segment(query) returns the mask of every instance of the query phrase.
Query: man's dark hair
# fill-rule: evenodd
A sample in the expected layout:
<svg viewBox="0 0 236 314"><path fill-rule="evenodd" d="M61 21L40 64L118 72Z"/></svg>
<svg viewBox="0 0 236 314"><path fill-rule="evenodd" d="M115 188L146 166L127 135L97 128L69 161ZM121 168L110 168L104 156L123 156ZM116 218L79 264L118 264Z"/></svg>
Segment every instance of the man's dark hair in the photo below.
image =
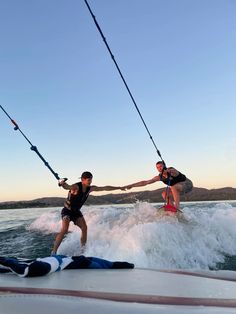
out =
<svg viewBox="0 0 236 314"><path fill-rule="evenodd" d="M160 164L164 165L163 166L163 170L166 170L167 169L166 165L164 161L158 161L156 164L156 166Z"/></svg>
<svg viewBox="0 0 236 314"><path fill-rule="evenodd" d="M93 178L93 176L91 172L86 171L82 173L81 178L82 179L87 179L90 178L88 179Z"/></svg>

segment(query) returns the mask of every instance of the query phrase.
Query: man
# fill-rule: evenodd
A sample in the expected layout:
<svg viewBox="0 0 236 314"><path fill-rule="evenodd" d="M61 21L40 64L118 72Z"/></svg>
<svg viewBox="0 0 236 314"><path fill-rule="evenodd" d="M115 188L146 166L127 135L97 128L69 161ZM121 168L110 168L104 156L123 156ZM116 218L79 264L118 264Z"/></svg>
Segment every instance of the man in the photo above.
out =
<svg viewBox="0 0 236 314"><path fill-rule="evenodd" d="M87 171L82 173L81 181L71 185L67 184L64 180L59 180L59 185L65 189L69 191L67 199L64 204L64 207L61 212L62 224L61 231L57 234L51 254L56 254L58 248L61 243L64 236L68 231L69 225L71 221L80 228L82 232L81 237L81 247L85 246L87 239L87 227L86 222L81 211L83 205L87 199L90 193L96 191L111 191L119 189L123 190L125 189L121 187L107 186L99 187L95 185L91 186L93 175Z"/></svg>
<svg viewBox="0 0 236 314"><path fill-rule="evenodd" d="M183 174L174 168L172 167L166 168L163 161L159 161L155 164L159 173L160 174L149 180L137 182L126 186L123 188L130 189L134 187L139 187L144 186L160 181L167 185L167 188L162 194L163 199L169 204L179 210L180 202L180 194L184 194L189 192L192 190L193 186L192 182ZM173 198L173 202L172 199L170 199Z"/></svg>

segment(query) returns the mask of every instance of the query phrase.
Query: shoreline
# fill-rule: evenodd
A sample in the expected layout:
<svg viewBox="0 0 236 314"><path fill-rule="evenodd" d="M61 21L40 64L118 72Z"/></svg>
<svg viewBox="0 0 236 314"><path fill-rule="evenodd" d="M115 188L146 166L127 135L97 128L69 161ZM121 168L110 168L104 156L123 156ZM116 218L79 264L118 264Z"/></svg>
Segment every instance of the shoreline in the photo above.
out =
<svg viewBox="0 0 236 314"><path fill-rule="evenodd" d="M121 193L117 194L111 194L113 193L98 196L90 195L87 201L86 200L86 205L112 205L133 204L139 201L141 202L158 203L163 203L161 193L166 189L162 188L155 190L147 190L136 192ZM236 188L228 187L217 189L212 189L210 190L203 188L194 187L192 191L186 194L181 196L181 203L188 202L201 202L208 201L206 202L227 201L236 201ZM28 208L38 208L59 207L63 207L64 202L67 197L44 197L31 200L15 201L0 202L0 209Z"/></svg>
<svg viewBox="0 0 236 314"><path fill-rule="evenodd" d="M63 203L59 205L55 205L53 206L49 205L37 206L33 206L27 205L29 206L23 206L23 204L19 204L21 205L17 207L12 204L9 204L9 207L2 207L0 202L0 211L3 210L14 209L12 210L23 209L28 209L33 208L31 209L36 209L43 208L41 209L48 208L55 208L55 209L64 207L63 206ZM228 200L230 199L224 199L220 200L219 199L215 200L208 200L188 201L182 201L181 204L190 204L190 205L194 203L196 204L213 203L222 203L226 202L228 203L232 203L236 202L236 199ZM140 201L135 201L137 202L129 203L123 203L117 204L113 203L109 204L87 204L83 205L88 207L97 206L107 206L111 205L122 206L130 206L140 202L141 203L145 203L145 202L156 205L161 205L164 203L162 202L158 202Z"/></svg>

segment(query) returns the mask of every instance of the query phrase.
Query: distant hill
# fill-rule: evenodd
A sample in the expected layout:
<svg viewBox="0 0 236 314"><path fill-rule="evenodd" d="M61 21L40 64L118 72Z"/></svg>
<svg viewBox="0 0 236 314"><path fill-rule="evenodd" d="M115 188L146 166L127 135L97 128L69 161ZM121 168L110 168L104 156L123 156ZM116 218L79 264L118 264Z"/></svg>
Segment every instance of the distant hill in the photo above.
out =
<svg viewBox="0 0 236 314"><path fill-rule="evenodd" d="M95 205L118 204L125 204L134 203L137 201L146 201L154 203L158 202L162 202L161 192L165 190L163 188L151 191L134 192L117 194L109 194L100 196L96 196L90 195L85 205ZM229 200L236 200L236 188L227 187L218 189L211 189L199 188L195 187L191 192L182 197L181 201L206 201ZM4 202L0 202L0 209L21 208L60 207L62 207L64 202L65 198L57 197L46 197L28 201Z"/></svg>

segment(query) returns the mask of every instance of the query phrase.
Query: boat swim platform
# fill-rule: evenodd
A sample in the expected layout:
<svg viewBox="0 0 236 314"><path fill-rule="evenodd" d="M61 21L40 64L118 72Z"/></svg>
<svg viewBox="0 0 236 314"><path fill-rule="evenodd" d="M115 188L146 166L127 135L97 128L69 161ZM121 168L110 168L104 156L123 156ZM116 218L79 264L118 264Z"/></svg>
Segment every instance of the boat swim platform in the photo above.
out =
<svg viewBox="0 0 236 314"><path fill-rule="evenodd" d="M65 270L41 277L22 278L12 274L0 274L0 314L31 313L42 313L44 309L50 308L50 313L64 313L70 308L72 313L101 313L177 313L236 313L236 272L230 271L200 271L178 270L157 270L136 268L136 269L109 270L93 269Z"/></svg>

